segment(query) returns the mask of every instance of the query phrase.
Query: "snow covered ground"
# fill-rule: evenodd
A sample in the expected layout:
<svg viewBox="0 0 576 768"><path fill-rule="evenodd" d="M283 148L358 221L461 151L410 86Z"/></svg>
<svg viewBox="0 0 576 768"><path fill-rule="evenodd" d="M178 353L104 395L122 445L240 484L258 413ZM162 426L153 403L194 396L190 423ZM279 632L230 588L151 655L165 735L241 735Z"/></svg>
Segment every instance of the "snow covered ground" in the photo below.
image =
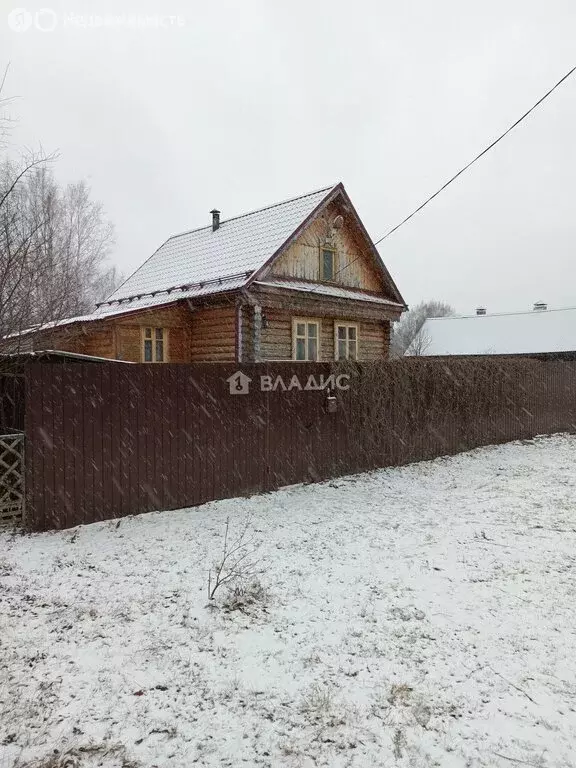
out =
<svg viewBox="0 0 576 768"><path fill-rule="evenodd" d="M351 477L313 486L290 488L265 496L212 503L199 508L107 522L58 533L27 536L0 534L0 766L271 766L413 766L576 766L576 438L559 435ZM207 571L220 554L226 517L235 536L247 519L258 544L259 580L267 593L245 610L224 610L225 587L215 609L206 607Z"/></svg>

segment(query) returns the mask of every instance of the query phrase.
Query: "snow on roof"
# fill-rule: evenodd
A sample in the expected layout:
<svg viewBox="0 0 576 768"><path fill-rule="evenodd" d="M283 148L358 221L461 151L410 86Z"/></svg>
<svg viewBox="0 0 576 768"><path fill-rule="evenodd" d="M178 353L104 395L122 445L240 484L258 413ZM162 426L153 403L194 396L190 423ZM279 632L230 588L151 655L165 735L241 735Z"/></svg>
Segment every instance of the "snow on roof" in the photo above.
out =
<svg viewBox="0 0 576 768"><path fill-rule="evenodd" d="M319 207L339 190L345 195L342 185L337 184L222 221L215 231L211 225L172 236L104 302L100 303L92 314L72 317L35 326L4 338L24 335L81 322L91 322L126 313L168 304L181 300L239 289L278 252ZM372 302L397 307L404 307L403 303L349 289L305 282L293 281L262 283L275 287ZM388 275L393 288L397 292L392 280Z"/></svg>
<svg viewBox="0 0 576 768"><path fill-rule="evenodd" d="M243 285L246 279L244 275L240 277L234 276L221 278L201 286L195 286L186 290L162 291L153 296L149 294L138 299L126 300L109 305L101 305L91 314L71 317L36 325L18 332L3 336L4 339L12 338L82 322L92 322L105 319L109 317L139 310L147 309L172 303L184 299L233 290Z"/></svg>
<svg viewBox="0 0 576 768"><path fill-rule="evenodd" d="M246 274L227 276L197 284L176 289L161 290L132 299L115 299L113 303L101 304L90 317L92 320L141 309L148 309L152 307L163 305L184 299L219 293L237 289L246 283Z"/></svg>
<svg viewBox="0 0 576 768"><path fill-rule="evenodd" d="M343 287L305 281L289 280L275 281L256 281L255 284L263 286L284 289L313 293L339 298L359 300L391 306L402 309L404 305L377 295L372 295L362 291Z"/></svg>
<svg viewBox="0 0 576 768"><path fill-rule="evenodd" d="M427 319L423 327L423 354L427 356L440 355L464 355L521 354L576 351L576 307L558 309L468 316L433 318Z"/></svg>
<svg viewBox="0 0 576 768"><path fill-rule="evenodd" d="M192 286L198 286L228 275L244 275L244 283L255 270L262 267L289 238L299 226L336 187L331 186L220 222L219 228L214 232L211 225L172 236L108 298L106 304L163 290ZM216 292L216 288L204 293Z"/></svg>
<svg viewBox="0 0 576 768"><path fill-rule="evenodd" d="M327 187L235 217L221 221L218 229L214 232L211 225L172 236L104 302L100 303L92 314L72 317L35 326L3 337L8 338L81 322L89 322L124 313L172 303L183 299L215 294L239 288L245 284L254 271L262 267L290 237L302 223L339 185Z"/></svg>
<svg viewBox="0 0 576 768"><path fill-rule="evenodd" d="M48 330L58 327L78 322L89 321L96 319L91 313L90 315L77 316L56 321L49 321L44 323L40 323L23 330L3 335L1 339L8 339L15 338L32 333Z"/></svg>

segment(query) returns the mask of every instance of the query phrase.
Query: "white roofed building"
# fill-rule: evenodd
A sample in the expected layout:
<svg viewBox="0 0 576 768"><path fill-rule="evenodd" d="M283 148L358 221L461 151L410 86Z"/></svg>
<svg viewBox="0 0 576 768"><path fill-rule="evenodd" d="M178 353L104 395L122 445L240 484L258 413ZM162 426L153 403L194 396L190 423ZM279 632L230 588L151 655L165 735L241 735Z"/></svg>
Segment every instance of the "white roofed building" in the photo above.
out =
<svg viewBox="0 0 576 768"><path fill-rule="evenodd" d="M416 344L408 350L407 355L439 356L520 355L568 355L576 352L576 307L549 309L545 303L538 301L530 311L488 314L484 308L478 308L475 315L430 318L425 321Z"/></svg>

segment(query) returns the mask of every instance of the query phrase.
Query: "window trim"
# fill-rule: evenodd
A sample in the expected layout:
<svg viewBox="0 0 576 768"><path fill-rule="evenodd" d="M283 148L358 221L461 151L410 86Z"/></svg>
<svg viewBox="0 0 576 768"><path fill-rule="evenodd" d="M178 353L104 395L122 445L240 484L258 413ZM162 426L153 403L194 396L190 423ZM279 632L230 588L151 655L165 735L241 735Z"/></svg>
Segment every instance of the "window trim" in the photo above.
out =
<svg viewBox="0 0 576 768"><path fill-rule="evenodd" d="M337 272L337 252L335 247L328 245L320 246L319 255L319 272L320 280L323 280L327 282L335 282L335 276ZM331 252L332 254L332 277L327 279L324 275L324 251Z"/></svg>
<svg viewBox="0 0 576 768"><path fill-rule="evenodd" d="M322 322L320 318L312 317L292 317L292 361L297 362L321 362L321 342ZM298 323L314 323L317 327L317 355L316 360L297 360L296 353L296 344L297 338L303 338L302 336L298 337L296 331ZM308 336L306 332L305 340L308 341ZM307 343L306 345L306 353L307 351Z"/></svg>
<svg viewBox="0 0 576 768"><path fill-rule="evenodd" d="M338 329L342 327L347 329L353 327L356 329L356 356L355 360L359 361L360 341L360 325L358 322L341 320L334 320L334 360L337 361L344 359L349 361L349 343L348 332L346 335L346 358L339 358L338 353Z"/></svg>
<svg viewBox="0 0 576 768"><path fill-rule="evenodd" d="M141 362L148 364L160 364L168 362L168 342L169 336L168 329L164 326L158 326L146 325L141 327ZM155 333L158 329L162 331L163 350L163 360L159 361L155 359L156 356ZM152 361L146 361L145 356L145 340L152 340ZM146 329L151 329L152 333L152 339L146 339Z"/></svg>

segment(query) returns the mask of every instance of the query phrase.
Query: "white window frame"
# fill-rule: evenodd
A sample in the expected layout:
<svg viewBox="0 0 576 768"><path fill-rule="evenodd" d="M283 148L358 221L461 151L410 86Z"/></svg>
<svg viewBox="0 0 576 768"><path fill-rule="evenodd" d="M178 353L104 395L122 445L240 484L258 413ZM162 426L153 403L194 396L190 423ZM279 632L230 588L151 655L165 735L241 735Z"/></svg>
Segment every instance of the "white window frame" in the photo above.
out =
<svg viewBox="0 0 576 768"><path fill-rule="evenodd" d="M336 361L345 359L346 360L352 359L357 360L359 359L360 328L359 323L347 321L334 321L334 358ZM345 341L346 345L346 356L343 358L339 357L339 341L340 341L338 333L339 328L346 328L346 337ZM356 354L355 358L350 358L350 341L355 341L356 348ZM350 339L348 332L350 328L355 328L356 336L355 340Z"/></svg>
<svg viewBox="0 0 576 768"><path fill-rule="evenodd" d="M300 362L317 362L321 360L321 337L320 337L322 325L320 318L300 317L292 317L292 360ZM309 350L308 343L310 338L315 338L308 335L308 326L312 324L316 325L317 332L316 341L316 359L311 359L308 355ZM305 338L305 344L306 356L305 360L297 360L296 352L297 348L297 339ZM306 324L305 336L297 334L297 324Z"/></svg>
<svg viewBox="0 0 576 768"><path fill-rule="evenodd" d="M143 326L141 332L142 339L141 342L141 350L142 362L149 363L165 363L168 359L168 329L164 327L148 326ZM157 331L162 331L162 360L157 360L157 353L156 344L157 340L156 335ZM146 360L145 349L146 341L152 341L152 360ZM147 338L147 331L151 331L151 336Z"/></svg>

